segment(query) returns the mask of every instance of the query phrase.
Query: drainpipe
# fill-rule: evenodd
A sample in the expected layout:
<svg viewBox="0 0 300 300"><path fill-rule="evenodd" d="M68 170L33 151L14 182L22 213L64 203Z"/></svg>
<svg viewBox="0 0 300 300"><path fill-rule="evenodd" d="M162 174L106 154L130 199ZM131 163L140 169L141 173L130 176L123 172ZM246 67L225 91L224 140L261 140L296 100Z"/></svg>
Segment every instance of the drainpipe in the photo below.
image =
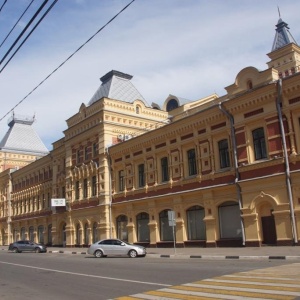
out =
<svg viewBox="0 0 300 300"><path fill-rule="evenodd" d="M243 205L242 201L241 188L238 182L240 178L239 172L238 169L237 148L235 133L234 124L234 119L232 115L224 108L221 102L219 104L219 109L226 115L230 122L231 135L231 139L233 152L233 157L235 173L235 183L237 191L237 196L239 205L240 213L242 212ZM245 231L244 224L242 216L241 215L240 222L241 220L242 236L242 243L244 247L245 245Z"/></svg>
<svg viewBox="0 0 300 300"><path fill-rule="evenodd" d="M287 188L290 207L291 224L294 242L296 245L298 242L297 233L295 220L294 207L292 194L291 185L290 169L289 164L288 153L287 149L285 131L283 123L282 111L280 105L282 101L282 79L278 79L277 89L276 106L280 124L280 129L281 131L283 148L285 165L286 182Z"/></svg>
<svg viewBox="0 0 300 300"><path fill-rule="evenodd" d="M112 237L112 176L111 167L112 169L111 158L109 152L109 147L107 147L106 150L106 155L108 168L109 180L109 219L110 229L109 233L111 239Z"/></svg>

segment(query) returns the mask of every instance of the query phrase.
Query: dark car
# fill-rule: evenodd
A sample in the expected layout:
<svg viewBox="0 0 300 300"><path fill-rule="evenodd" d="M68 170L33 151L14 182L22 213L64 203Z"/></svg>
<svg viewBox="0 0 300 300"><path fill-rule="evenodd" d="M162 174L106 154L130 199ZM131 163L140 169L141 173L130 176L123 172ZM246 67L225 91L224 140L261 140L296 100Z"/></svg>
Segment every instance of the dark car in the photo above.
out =
<svg viewBox="0 0 300 300"><path fill-rule="evenodd" d="M20 253L24 251L36 252L37 253L43 252L47 252L47 248L45 245L36 243L31 241L25 240L21 240L10 244L8 250L13 252L16 253Z"/></svg>

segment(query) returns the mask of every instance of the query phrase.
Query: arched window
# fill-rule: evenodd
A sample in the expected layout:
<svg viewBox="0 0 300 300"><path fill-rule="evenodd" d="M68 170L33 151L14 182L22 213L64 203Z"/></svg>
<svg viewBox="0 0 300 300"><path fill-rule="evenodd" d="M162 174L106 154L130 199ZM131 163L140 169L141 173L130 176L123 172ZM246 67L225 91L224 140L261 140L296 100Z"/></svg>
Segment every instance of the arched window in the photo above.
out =
<svg viewBox="0 0 300 300"><path fill-rule="evenodd" d="M80 224L77 224L76 229L76 244L79 245L81 244L81 229Z"/></svg>
<svg viewBox="0 0 300 300"><path fill-rule="evenodd" d="M92 242L94 243L98 241L98 236L97 229L98 225L97 227L97 222L94 222L93 224L93 228L92 237L93 241Z"/></svg>
<svg viewBox="0 0 300 300"><path fill-rule="evenodd" d="M38 242L42 244L44 243L44 227L45 226L41 225L39 226L38 227Z"/></svg>
<svg viewBox="0 0 300 300"><path fill-rule="evenodd" d="M241 238L242 236L241 221L240 211L238 203L232 201L228 201L219 206L218 210L219 214L220 239L221 238Z"/></svg>
<svg viewBox="0 0 300 300"><path fill-rule="evenodd" d="M48 245L52 245L52 224L49 224L48 227Z"/></svg>
<svg viewBox="0 0 300 300"><path fill-rule="evenodd" d="M160 224L160 237L161 241L172 241L174 240L173 235L173 230L172 226L169 226L168 213L169 210L165 210L161 212L160 212L159 216Z"/></svg>
<svg viewBox="0 0 300 300"><path fill-rule="evenodd" d="M141 108L139 105L136 105L136 114L140 114Z"/></svg>
<svg viewBox="0 0 300 300"><path fill-rule="evenodd" d="M122 240L127 241L128 239L128 234L127 227L128 221L127 216L123 215L119 215L121 216L118 216L116 222L117 220L117 237Z"/></svg>
<svg viewBox="0 0 300 300"><path fill-rule="evenodd" d="M178 103L176 99L170 99L167 104L166 109L167 112L172 111L174 109L178 108Z"/></svg>
<svg viewBox="0 0 300 300"><path fill-rule="evenodd" d="M196 206L190 207L187 211L187 219L188 239L190 240L206 240L206 229L204 220L205 214L204 208L197 205Z"/></svg>
<svg viewBox="0 0 300 300"><path fill-rule="evenodd" d="M34 228L35 227L31 226L29 228L29 240L33 242L34 242Z"/></svg>
<svg viewBox="0 0 300 300"><path fill-rule="evenodd" d="M87 245L89 244L89 235L88 224L86 223L84 227L84 244Z"/></svg>
<svg viewBox="0 0 300 300"><path fill-rule="evenodd" d="M140 242L149 242L150 240L150 233L148 223L149 225L149 214L144 212L139 214L138 214L136 218L137 226L137 240Z"/></svg>
<svg viewBox="0 0 300 300"><path fill-rule="evenodd" d="M247 83L247 89L249 90L253 89L253 85L251 80L248 80Z"/></svg>
<svg viewBox="0 0 300 300"><path fill-rule="evenodd" d="M21 230L20 235L20 239L24 240L25 238L26 240L25 233L25 227L22 227Z"/></svg>

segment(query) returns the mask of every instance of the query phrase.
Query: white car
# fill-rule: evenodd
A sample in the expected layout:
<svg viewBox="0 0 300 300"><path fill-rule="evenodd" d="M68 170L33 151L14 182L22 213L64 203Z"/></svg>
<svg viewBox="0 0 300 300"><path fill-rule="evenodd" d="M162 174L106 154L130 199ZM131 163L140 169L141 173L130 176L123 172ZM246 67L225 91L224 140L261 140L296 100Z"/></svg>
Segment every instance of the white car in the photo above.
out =
<svg viewBox="0 0 300 300"><path fill-rule="evenodd" d="M121 240L117 239L103 239L93 244L88 248L87 253L91 255L93 255L97 258L108 256L127 256L131 258L134 258L140 256L146 257L146 248L142 246L130 244Z"/></svg>

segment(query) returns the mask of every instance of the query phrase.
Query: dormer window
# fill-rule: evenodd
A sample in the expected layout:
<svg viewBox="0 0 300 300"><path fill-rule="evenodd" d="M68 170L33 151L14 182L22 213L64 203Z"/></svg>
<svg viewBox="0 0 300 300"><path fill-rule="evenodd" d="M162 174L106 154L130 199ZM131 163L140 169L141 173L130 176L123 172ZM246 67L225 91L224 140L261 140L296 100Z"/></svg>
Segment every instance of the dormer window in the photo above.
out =
<svg viewBox="0 0 300 300"><path fill-rule="evenodd" d="M136 107L136 114L140 114L140 106L138 104Z"/></svg>
<svg viewBox="0 0 300 300"><path fill-rule="evenodd" d="M249 90L253 89L253 85L251 80L248 80L247 83L247 89Z"/></svg>

